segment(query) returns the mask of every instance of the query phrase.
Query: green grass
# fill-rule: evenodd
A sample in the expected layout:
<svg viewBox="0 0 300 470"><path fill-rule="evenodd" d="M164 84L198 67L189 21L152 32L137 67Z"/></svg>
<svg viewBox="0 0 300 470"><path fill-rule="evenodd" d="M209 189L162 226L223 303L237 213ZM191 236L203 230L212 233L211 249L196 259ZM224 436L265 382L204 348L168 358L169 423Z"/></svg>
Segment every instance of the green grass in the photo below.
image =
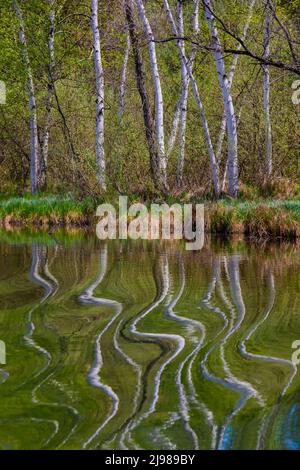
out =
<svg viewBox="0 0 300 470"><path fill-rule="evenodd" d="M300 198L290 200L272 199L263 199L251 200L224 198L217 202L205 201L193 201L205 203L206 213L206 227L208 231L221 234L244 233L262 238L297 238L300 233ZM86 198L79 200L70 194L55 195L51 194L32 195L27 193L23 196L13 195L9 196L0 194L0 220L4 225L34 227L46 227L50 226L59 227L82 227L96 223L95 214L97 202L91 198ZM106 195L102 202L109 202L118 208L118 194L112 195ZM128 205L142 200L134 195L128 195ZM170 206L176 202L179 203L184 201L171 199L166 201ZM150 209L150 200L146 204Z"/></svg>
<svg viewBox="0 0 300 470"><path fill-rule="evenodd" d="M0 219L10 216L16 222L35 222L44 219L44 221L59 225L63 225L69 221L74 224L86 221L88 217L94 213L94 204L92 200L88 198L81 200L77 200L70 195L34 195L27 194L21 197L17 196L5 197L1 194L0 199Z"/></svg>

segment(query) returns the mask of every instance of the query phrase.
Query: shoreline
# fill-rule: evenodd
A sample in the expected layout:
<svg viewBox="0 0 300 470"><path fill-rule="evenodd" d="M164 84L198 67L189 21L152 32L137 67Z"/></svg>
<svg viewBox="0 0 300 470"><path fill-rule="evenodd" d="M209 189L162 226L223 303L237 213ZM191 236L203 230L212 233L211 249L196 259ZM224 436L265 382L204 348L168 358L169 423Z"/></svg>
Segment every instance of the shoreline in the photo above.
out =
<svg viewBox="0 0 300 470"><path fill-rule="evenodd" d="M260 240L280 240L295 241L300 239L300 199L288 200L259 200L255 201L233 200L226 199L217 202L207 201L190 201L194 204L204 204L205 212L205 233L228 237L237 235ZM53 231L61 229L67 231L77 229L85 231L96 231L96 226L99 220L96 214L97 203L89 199L78 201L73 197L52 196L24 197L13 197L0 200L0 227L6 231L29 229L44 231ZM170 206L175 203L182 204L182 201L166 201ZM116 202L114 198L110 201L105 201L116 206ZM99 200L99 204L104 202Z"/></svg>

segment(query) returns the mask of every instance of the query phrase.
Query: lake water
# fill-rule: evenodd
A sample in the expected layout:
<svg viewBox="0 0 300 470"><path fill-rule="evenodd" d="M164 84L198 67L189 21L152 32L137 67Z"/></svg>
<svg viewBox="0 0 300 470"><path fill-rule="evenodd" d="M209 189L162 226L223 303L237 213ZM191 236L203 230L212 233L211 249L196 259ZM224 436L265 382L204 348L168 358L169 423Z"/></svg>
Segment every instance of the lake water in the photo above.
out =
<svg viewBox="0 0 300 470"><path fill-rule="evenodd" d="M85 239L35 238L2 235L0 245L0 339L6 344L6 365L0 365L0 449L300 449L300 372L292 360L292 343L300 338L300 249L293 245L256 246L240 241L230 243L207 240L204 249L198 252L185 252L184 244L149 242L111 242L104 244L91 237Z"/></svg>

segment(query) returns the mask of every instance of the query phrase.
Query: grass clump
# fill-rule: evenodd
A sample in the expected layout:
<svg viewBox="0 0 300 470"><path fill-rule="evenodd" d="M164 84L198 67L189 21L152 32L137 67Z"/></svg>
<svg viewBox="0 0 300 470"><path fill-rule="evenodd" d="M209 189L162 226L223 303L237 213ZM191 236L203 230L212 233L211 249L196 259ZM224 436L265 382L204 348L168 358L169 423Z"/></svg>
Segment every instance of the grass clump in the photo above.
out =
<svg viewBox="0 0 300 470"><path fill-rule="evenodd" d="M265 204L259 204L256 208L248 210L244 221L245 233L249 236L257 238L280 238L289 240L296 239L300 234L300 223L293 218L290 212L283 208L271 207Z"/></svg>
<svg viewBox="0 0 300 470"><path fill-rule="evenodd" d="M265 197L269 197L279 199L288 199L292 198L296 196L298 191L297 184L293 181L288 178L282 177L276 177L271 180L264 185L262 189L262 195Z"/></svg>
<svg viewBox="0 0 300 470"><path fill-rule="evenodd" d="M208 222L209 228L212 233L216 233L229 234L234 232L236 227L237 221L236 212L233 207L227 207L221 204L213 204L210 208L207 215L208 217Z"/></svg>
<svg viewBox="0 0 300 470"><path fill-rule="evenodd" d="M15 196L5 199L0 199L0 219L5 223L17 225L27 224L40 225L82 225L86 224L94 213L94 205L92 201L87 198L80 201L76 200L70 195L37 195L33 196L26 195L23 197Z"/></svg>

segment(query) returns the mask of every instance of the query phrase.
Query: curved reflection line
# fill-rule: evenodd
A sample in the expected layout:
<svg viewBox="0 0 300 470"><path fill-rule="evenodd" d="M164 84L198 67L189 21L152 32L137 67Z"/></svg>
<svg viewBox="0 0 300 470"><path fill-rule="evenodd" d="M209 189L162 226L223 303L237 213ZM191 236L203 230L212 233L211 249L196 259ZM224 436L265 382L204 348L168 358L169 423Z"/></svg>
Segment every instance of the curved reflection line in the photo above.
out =
<svg viewBox="0 0 300 470"><path fill-rule="evenodd" d="M134 396L133 403L133 409L132 414L135 414L138 408L140 394L142 386L141 382L142 378L142 367L137 363L127 354L123 350L120 346L117 338L118 338L122 321L122 319L118 324L118 325L115 331L113 341L114 339L114 345L116 349L123 357L127 363L133 367L136 373L137 377L136 392ZM126 426L120 437L120 445L121 449L126 450L128 449L125 443L126 436L129 430L130 421Z"/></svg>
<svg viewBox="0 0 300 470"><path fill-rule="evenodd" d="M184 385L182 381L182 373L186 364L188 364L188 382L194 401L197 402L195 390L192 377L191 368L196 356L202 347L206 333L204 326L198 321L187 317L183 317L175 313L174 309L182 295L185 287L185 271L182 255L178 258L180 285L177 295L170 302L166 309L167 316L184 325L191 326L202 334L197 345L186 357L179 366L176 372L175 379L179 393L180 405L180 413L185 424L187 430L191 435L195 445L195 449L199 449L199 441L196 433L190 424L189 405Z"/></svg>
<svg viewBox="0 0 300 470"><path fill-rule="evenodd" d="M38 245L35 243L32 244L32 258L31 267L29 273L29 277L32 282L44 288L44 294L41 300L32 307L28 313L28 331L23 337L25 341L28 345L36 350L47 358L46 363L35 375L34 373L33 379L39 377L43 372L47 370L51 362L52 358L51 354L44 348L38 345L33 338L33 334L35 330L35 325L32 318L35 311L37 309L52 295L53 291L51 284L42 278L39 274L40 264L41 258ZM55 429L55 436L58 431L57 422L56 420L44 420L52 423ZM35 387L32 391L32 403L39 403L35 396ZM21 385L21 387L26 384L25 383ZM33 420L36 418L30 418ZM52 436L49 437L52 439Z"/></svg>
<svg viewBox="0 0 300 470"><path fill-rule="evenodd" d="M227 362L225 356L225 344L230 336L237 332L244 320L246 314L246 310L241 291L239 267L239 257L235 255L229 258L229 269L227 269L227 264L225 258L226 269L232 296L238 312L238 318L236 324L232 326L227 336L223 341L222 348L222 358L224 366L224 370L227 374L227 377L235 387L234 387L240 394L240 398L231 412L228 416L221 430L219 438L219 448L226 448L225 439L225 435L232 420L245 405L250 398L255 398L259 405L263 407L265 403L263 399L256 389L248 382L239 379L233 375Z"/></svg>
<svg viewBox="0 0 300 470"><path fill-rule="evenodd" d="M44 271L47 276L53 283L54 287L39 274L41 259L41 254L38 247L35 243L32 248L32 263L29 276L32 282L42 286L45 292L43 297L39 303L33 307L29 313L29 317L28 318L30 326L28 334L24 336L28 344L33 347L48 358L46 365L36 374L35 373L34 378L39 376L49 368L52 358L52 356L46 349L39 346L32 337L35 330L35 326L32 320L32 313L45 302L49 298L54 296L57 292L59 287L59 283L55 277L50 272L48 264L48 257L44 253L45 260ZM36 404L60 408L64 408L70 411L76 418L77 423L72 428L64 440L59 444L58 448L64 445L75 431L78 425L79 419L79 414L77 410L70 405L54 402L43 402L37 399L37 394L38 390L53 376L55 372L52 372L41 381L32 391L32 402ZM50 437L44 445L44 447L50 443L53 438L59 431L59 422L55 420L53 422L56 431ZM47 422L51 420L43 420ZM37 421L34 417L33 419Z"/></svg>
<svg viewBox="0 0 300 470"><path fill-rule="evenodd" d="M220 257L213 257L212 266L212 273L211 280L208 287L206 294L201 302L201 304L222 318L224 324L220 331L214 336L212 345L205 354L200 363L200 368L203 375L207 380L214 381L212 379L213 375L209 375L207 368L205 364L208 358L211 353L220 343L223 337L221 336L226 329L229 323L226 315L223 310L218 307L214 306L211 301L214 292L215 292L217 284L220 281L221 269ZM216 448L217 442L217 437L218 427L214 421L214 415L212 411L204 403L204 409L206 414L206 418L208 423L211 427L212 431L212 435L211 448Z"/></svg>
<svg viewBox="0 0 300 470"><path fill-rule="evenodd" d="M85 304L104 305L112 308L115 310L115 314L107 324L97 336L96 338L94 352L95 355L93 363L87 377L89 383L93 386L101 389L113 402L111 412L91 436L87 439L83 445L85 449L99 434L103 429L114 417L117 413L119 408L119 397L110 386L102 382L100 377L100 373L103 365L103 361L101 347L101 340L103 336L113 323L122 311L122 306L119 302L108 299L97 297L94 296L94 291L102 281L107 271L107 245L100 251L100 270L99 274L95 280L79 297L80 301Z"/></svg>
<svg viewBox="0 0 300 470"><path fill-rule="evenodd" d="M257 330L269 317L274 305L276 295L274 277L270 271L269 273L268 282L271 295L264 317L251 328L245 337L240 343L240 349L243 354L247 357L252 359L256 359L268 362L280 363L288 366L292 368L292 372L290 377L288 381L282 391L280 396L284 396L286 392L290 386L293 380L297 373L297 366L290 360L267 355L256 354L248 352L245 344Z"/></svg>
<svg viewBox="0 0 300 470"><path fill-rule="evenodd" d="M254 397L260 402L262 402L261 398L256 390L247 382L240 380L233 375L226 360L224 351L225 345L228 340L239 328L244 320L245 313L238 302L239 318L235 324L231 320L230 325L224 311L222 316L226 318L223 330L224 331L229 323L229 329L223 338L213 344L206 353L200 364L201 369L203 374L206 379L224 386L237 392L240 394L240 398L231 412L226 419L219 432L218 440L216 444L216 448L221 449L223 446L224 437L229 425L233 418L240 410L243 407L250 397ZM220 352L225 372L227 376L224 378L216 376L208 371L206 364L209 356L220 344ZM233 298L235 295L235 287L239 288L236 283L238 274L238 261L236 256L233 256L230 260L230 268L228 273L225 257L225 268L227 272ZM207 297L210 299L207 295L205 303L213 310L220 314L220 309L212 308L209 302L207 302ZM220 277L220 266L218 272ZM213 283L215 286L215 281Z"/></svg>
<svg viewBox="0 0 300 470"><path fill-rule="evenodd" d="M291 374L288 380L280 394L280 399L284 396L286 392L291 385L297 373L297 366L291 361L286 359L268 355L256 354L247 351L246 344L258 329L269 317L271 313L274 306L276 296L275 283L274 277L271 271L269 269L267 278L268 282L269 292L270 293L268 305L267 306L263 318L259 321L249 330L244 339L240 342L239 347L242 354L246 357L250 359L259 360L264 362L275 363L286 365L292 368ZM263 418L261 427L258 431L257 448L258 449L262 447L262 442L267 431L268 427L272 413L268 416L266 414Z"/></svg>
<svg viewBox="0 0 300 470"><path fill-rule="evenodd" d="M162 283L161 286L161 293L155 301L151 303L149 307L145 309L138 315L130 326L130 331L134 334L141 337L157 338L170 340L177 342L177 347L174 352L163 363L159 368L154 379L154 387L153 396L148 410L135 420L130 427L129 434L129 439L131 436L132 430L139 426L141 422L155 412L157 403L159 398L159 393L162 374L167 366L182 351L185 345L185 339L179 335L162 333L148 333L137 330L138 323L163 302L166 298L168 294L170 286L168 260L164 257L160 259L159 267L160 267Z"/></svg>

